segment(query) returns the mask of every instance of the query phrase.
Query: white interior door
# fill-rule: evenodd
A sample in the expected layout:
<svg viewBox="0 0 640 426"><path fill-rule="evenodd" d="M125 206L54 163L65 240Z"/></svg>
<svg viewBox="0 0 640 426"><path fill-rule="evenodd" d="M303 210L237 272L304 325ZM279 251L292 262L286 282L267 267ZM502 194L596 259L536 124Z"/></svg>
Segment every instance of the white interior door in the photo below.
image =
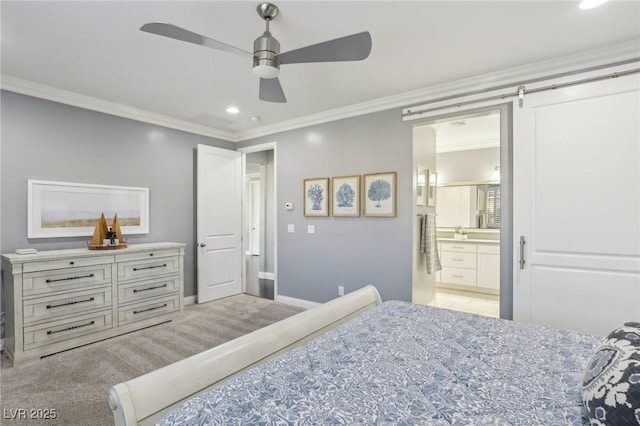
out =
<svg viewBox="0 0 640 426"><path fill-rule="evenodd" d="M525 240L523 269L520 269L518 251L514 249L514 319L556 327L604 335L624 321L640 321L640 97L638 75L633 75L525 96L524 108L514 107L514 246L518 245L521 235Z"/></svg>
<svg viewBox="0 0 640 426"><path fill-rule="evenodd" d="M241 204L242 188L242 172L241 153L198 144L197 159L197 281L197 302L201 303L240 293L242 289L242 208Z"/></svg>

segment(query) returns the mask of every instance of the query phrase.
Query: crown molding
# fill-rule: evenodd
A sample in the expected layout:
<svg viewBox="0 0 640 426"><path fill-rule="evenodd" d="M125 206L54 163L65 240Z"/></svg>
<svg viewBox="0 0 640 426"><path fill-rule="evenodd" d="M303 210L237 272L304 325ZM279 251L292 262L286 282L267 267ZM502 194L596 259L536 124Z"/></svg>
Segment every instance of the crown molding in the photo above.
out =
<svg viewBox="0 0 640 426"><path fill-rule="evenodd" d="M5 90L134 120L219 139L231 142L239 142L309 126L396 108L405 108L427 102L443 101L464 95L469 95L513 86L525 81L531 82L633 62L640 61L640 38L627 42L535 63L419 89L306 116L244 131L230 132L103 100L5 75L0 75L0 88Z"/></svg>
<svg viewBox="0 0 640 426"><path fill-rule="evenodd" d="M9 91L98 112L174 129L186 132L237 143L237 139L232 132L225 131L198 124L116 103L37 83L7 75L0 74L0 88Z"/></svg>
<svg viewBox="0 0 640 426"><path fill-rule="evenodd" d="M640 61L640 38L628 42L553 59L458 80L348 106L302 117L236 133L237 140L242 141L309 126L395 108L403 108L428 102L441 101L454 98L513 86L525 81L531 82L633 62Z"/></svg>

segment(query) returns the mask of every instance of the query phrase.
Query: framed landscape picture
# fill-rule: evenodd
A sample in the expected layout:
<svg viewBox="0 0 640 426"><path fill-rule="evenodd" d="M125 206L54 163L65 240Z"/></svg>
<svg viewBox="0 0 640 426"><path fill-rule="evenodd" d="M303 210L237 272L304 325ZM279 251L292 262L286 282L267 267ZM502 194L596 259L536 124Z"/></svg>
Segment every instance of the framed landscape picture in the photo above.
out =
<svg viewBox="0 0 640 426"><path fill-rule="evenodd" d="M149 188L143 188L34 180L28 180L28 198L27 202L28 238L44 238L89 236L93 235L94 229L103 212L110 225L116 212L123 234L145 234L149 232Z"/></svg>
<svg viewBox="0 0 640 426"><path fill-rule="evenodd" d="M313 179L304 179L303 185L304 203L304 216L329 216L329 199L330 195L329 190L329 178L315 178Z"/></svg>
<svg viewBox="0 0 640 426"><path fill-rule="evenodd" d="M363 194L364 202L364 216L375 217L396 217L396 172L384 172L386 173L364 174Z"/></svg>
<svg viewBox="0 0 640 426"><path fill-rule="evenodd" d="M339 217L360 217L360 176L358 175L351 176L333 177L332 180L332 197L331 204L332 216Z"/></svg>

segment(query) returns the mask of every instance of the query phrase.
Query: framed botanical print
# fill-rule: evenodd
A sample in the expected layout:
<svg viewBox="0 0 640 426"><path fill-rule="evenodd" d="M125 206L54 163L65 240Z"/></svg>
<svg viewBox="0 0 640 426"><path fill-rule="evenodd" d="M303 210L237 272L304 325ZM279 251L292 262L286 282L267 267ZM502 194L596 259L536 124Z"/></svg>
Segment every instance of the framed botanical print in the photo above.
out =
<svg viewBox="0 0 640 426"><path fill-rule="evenodd" d="M315 178L313 179L304 179L303 185L304 197L304 216L329 216L329 178Z"/></svg>
<svg viewBox="0 0 640 426"><path fill-rule="evenodd" d="M384 172L386 173L364 174L363 202L364 206L364 216L377 217L396 217L396 172Z"/></svg>
<svg viewBox="0 0 640 426"><path fill-rule="evenodd" d="M332 197L331 204L332 216L341 217L360 217L360 175L355 175L353 176L332 177Z"/></svg>

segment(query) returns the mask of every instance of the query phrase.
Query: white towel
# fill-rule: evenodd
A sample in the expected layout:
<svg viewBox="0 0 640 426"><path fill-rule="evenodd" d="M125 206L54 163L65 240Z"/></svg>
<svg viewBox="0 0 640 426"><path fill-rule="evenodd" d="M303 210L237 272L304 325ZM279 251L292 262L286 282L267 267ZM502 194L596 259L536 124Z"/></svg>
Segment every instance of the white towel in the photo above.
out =
<svg viewBox="0 0 640 426"><path fill-rule="evenodd" d="M437 249L436 236L435 214L425 214L422 218L421 222L420 245L420 252L425 254L427 274L442 270Z"/></svg>

